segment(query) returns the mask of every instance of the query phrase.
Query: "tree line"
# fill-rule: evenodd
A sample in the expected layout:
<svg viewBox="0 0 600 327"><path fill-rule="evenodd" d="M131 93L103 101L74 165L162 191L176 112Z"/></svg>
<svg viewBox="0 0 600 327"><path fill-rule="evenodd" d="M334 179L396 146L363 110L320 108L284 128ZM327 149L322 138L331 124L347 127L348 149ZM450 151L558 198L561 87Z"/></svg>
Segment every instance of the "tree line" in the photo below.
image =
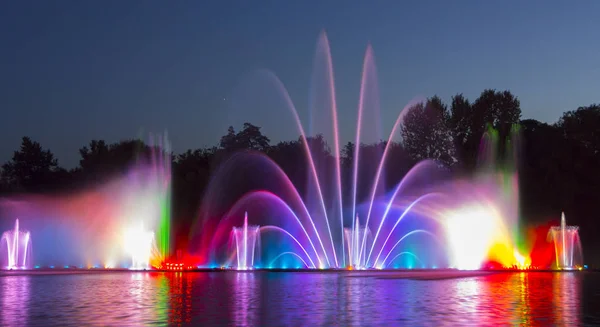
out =
<svg viewBox="0 0 600 327"><path fill-rule="evenodd" d="M594 104L577 108L562 114L555 123L550 124L531 119L522 119L520 101L510 91L483 90L477 99L471 101L461 94L454 95L449 103L444 103L437 95L407 109L400 128L401 141L390 144L386 166L384 178L386 186L395 185L414 164L424 159L433 159L447 166L457 175L468 176L476 172L481 152L482 137L486 131L493 130L497 143L497 162L507 160L511 144L518 141L520 150L516 163L518 167L521 217L527 222L537 223L560 217L560 211L566 211L569 223L581 225L581 236L586 246L600 247L600 241L595 240L600 228L594 221L600 209L600 105ZM4 195L23 193L55 193L74 191L104 182L125 173L140 156L150 155L151 146L139 140L126 140L111 144L95 139L79 150L80 157L79 166L69 170L62 168L52 152L28 137L23 137L20 147L0 169L0 191ZM306 187L307 161L302 138L274 143L261 132L261 128L246 122L238 131L231 125L217 146L189 150L172 156L173 215L175 223L185 227L194 219L211 176L224 160L239 151L257 151L265 154L282 168L302 194ZM321 135L307 137L313 157L325 167L335 160L330 147ZM343 146L340 156L344 189L349 189L356 145L349 142ZM386 144L382 141L376 144L360 144L361 165L376 162ZM357 176L366 186L372 179L372 169ZM364 198L364 190L359 190L358 198ZM518 140L512 137L518 126Z"/></svg>

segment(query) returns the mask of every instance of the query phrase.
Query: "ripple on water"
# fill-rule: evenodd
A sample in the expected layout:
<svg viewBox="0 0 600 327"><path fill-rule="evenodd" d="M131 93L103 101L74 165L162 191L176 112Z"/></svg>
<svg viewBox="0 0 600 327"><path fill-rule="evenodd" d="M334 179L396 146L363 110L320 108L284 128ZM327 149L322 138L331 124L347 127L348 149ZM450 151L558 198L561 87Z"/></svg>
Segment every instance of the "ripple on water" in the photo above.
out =
<svg viewBox="0 0 600 327"><path fill-rule="evenodd" d="M67 275L38 275L0 276L0 325L15 326L36 325L85 326L106 325L227 325L244 326L267 325L401 325L437 326L476 325L480 326L519 325L542 325L571 326L600 323L600 273L521 273L479 274L439 278L422 272L406 279L392 274L385 275L369 273L274 273L260 272L239 274L234 272L206 273L174 273L128 272Z"/></svg>

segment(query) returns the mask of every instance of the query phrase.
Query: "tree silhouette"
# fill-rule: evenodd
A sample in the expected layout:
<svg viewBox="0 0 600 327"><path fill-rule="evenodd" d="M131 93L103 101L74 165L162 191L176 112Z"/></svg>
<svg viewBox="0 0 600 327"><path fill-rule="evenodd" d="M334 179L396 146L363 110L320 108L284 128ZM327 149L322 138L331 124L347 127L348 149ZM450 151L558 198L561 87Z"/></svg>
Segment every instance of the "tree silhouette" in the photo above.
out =
<svg viewBox="0 0 600 327"><path fill-rule="evenodd" d="M420 161L426 159L434 159L448 166L452 165L457 161L450 129L447 127L448 113L447 109L439 97L435 96L427 100L425 104L419 103L409 108L407 113L404 118L401 128L401 133L404 147L411 158L415 161Z"/></svg>
<svg viewBox="0 0 600 327"><path fill-rule="evenodd" d="M463 167L466 171L473 171L476 166L481 138L489 125L498 131L500 159L504 156L504 150L513 125L518 124L520 120L521 114L520 103L518 99L508 91L498 91L491 89L486 89L480 95L472 104L460 94L453 97L448 121L455 143L458 147L459 159L462 163Z"/></svg>
<svg viewBox="0 0 600 327"><path fill-rule="evenodd" d="M508 91L499 91L488 89L482 92L478 99L473 103L474 124L472 127L480 133L474 134L474 137L481 136L487 125L490 125L499 132L499 148L500 156L503 157L506 144L506 140L509 138L512 126L518 124L520 120L521 114L520 104L519 100Z"/></svg>
<svg viewBox="0 0 600 327"><path fill-rule="evenodd" d="M248 123L244 123L243 128L240 132L236 133L232 126L229 127L226 135L221 138L220 144L221 148L229 151L236 150L245 150L266 151L270 145L270 141L268 137L264 136L260 130L260 127Z"/></svg>
<svg viewBox="0 0 600 327"><path fill-rule="evenodd" d="M143 142L139 140L126 140L108 145L104 140L93 140L89 143L89 147L85 146L79 150L81 158L79 168L77 172L81 177L82 180L97 182L103 181L125 172L140 158L144 159L148 159L151 153L151 148Z"/></svg>
<svg viewBox="0 0 600 327"><path fill-rule="evenodd" d="M556 125L562 129L566 138L578 142L582 144L583 148L589 151L589 155L594 156L600 156L600 105L594 104L584 107L579 107L577 110L565 112Z"/></svg>
<svg viewBox="0 0 600 327"><path fill-rule="evenodd" d="M452 99L448 120L448 124L451 131L454 144L457 150L457 155L460 162L465 166L472 151L472 142L482 135L474 136L477 132L481 133L481 131L476 131L471 127L472 121L472 106L468 99L461 94L456 94Z"/></svg>
<svg viewBox="0 0 600 327"><path fill-rule="evenodd" d="M55 181L56 175L60 170L58 166L58 161L50 150L44 150L38 142L33 141L28 137L23 137L19 152L15 151L11 160L2 166L2 180L9 189L15 191L44 191L51 187Z"/></svg>

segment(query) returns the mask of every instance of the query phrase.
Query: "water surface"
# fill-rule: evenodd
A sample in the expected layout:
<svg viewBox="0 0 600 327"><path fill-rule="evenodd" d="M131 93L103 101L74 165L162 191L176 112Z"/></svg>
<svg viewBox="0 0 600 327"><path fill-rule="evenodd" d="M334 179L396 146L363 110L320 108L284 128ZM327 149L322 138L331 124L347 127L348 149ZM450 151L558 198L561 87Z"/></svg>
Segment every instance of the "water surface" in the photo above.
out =
<svg viewBox="0 0 600 327"><path fill-rule="evenodd" d="M452 326L463 325L498 326L505 325L576 326L586 324L600 324L600 273L583 272L563 273L504 273L432 280L408 278L391 278L385 275L345 272L296 272L292 273L260 272L164 273L154 272L117 272L111 273L36 275L0 274L0 325L5 326L84 326L196 325L209 326L379 326Z"/></svg>

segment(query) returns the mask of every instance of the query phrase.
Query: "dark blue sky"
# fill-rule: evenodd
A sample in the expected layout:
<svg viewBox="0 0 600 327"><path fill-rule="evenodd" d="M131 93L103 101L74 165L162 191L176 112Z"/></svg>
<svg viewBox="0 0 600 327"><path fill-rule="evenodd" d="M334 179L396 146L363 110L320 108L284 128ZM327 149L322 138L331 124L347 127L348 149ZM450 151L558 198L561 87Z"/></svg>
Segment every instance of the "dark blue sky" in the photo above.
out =
<svg viewBox="0 0 600 327"><path fill-rule="evenodd" d="M306 110L313 57L319 32L325 28L331 43L343 137L348 140L353 133L359 89L362 60L368 41L373 45L378 69L383 122L392 121L403 106L415 97L437 94L446 100L460 91L473 100L485 88L510 89L520 98L524 117L554 123L563 111L599 101L600 59L600 1L417 1L356 2L348 1L62 1L0 1L0 107L3 113L0 123L0 161L8 160L24 135L30 136L52 150L65 167L77 165L78 149L93 139L104 139L111 142L139 136L141 132L158 132L168 130L175 151L216 144L228 125L249 121L261 126L273 140L296 138L297 134L285 109L267 109L259 104L272 91L256 86L262 83L251 73L258 69L269 68L284 82L300 112Z"/></svg>

